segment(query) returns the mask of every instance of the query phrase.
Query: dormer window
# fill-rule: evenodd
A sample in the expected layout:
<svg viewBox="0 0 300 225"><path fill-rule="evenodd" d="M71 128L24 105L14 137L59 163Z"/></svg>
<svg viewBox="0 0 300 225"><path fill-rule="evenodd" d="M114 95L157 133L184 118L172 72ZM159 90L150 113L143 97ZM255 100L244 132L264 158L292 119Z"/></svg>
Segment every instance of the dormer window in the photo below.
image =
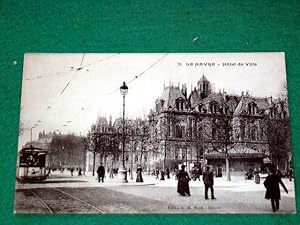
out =
<svg viewBox="0 0 300 225"><path fill-rule="evenodd" d="M183 99L176 99L175 104L177 110L184 110L184 103Z"/></svg>
<svg viewBox="0 0 300 225"><path fill-rule="evenodd" d="M198 111L201 112L202 110L202 105L198 105Z"/></svg>
<svg viewBox="0 0 300 225"><path fill-rule="evenodd" d="M248 111L250 115L255 115L257 111L257 108L255 103L249 103L248 106Z"/></svg>

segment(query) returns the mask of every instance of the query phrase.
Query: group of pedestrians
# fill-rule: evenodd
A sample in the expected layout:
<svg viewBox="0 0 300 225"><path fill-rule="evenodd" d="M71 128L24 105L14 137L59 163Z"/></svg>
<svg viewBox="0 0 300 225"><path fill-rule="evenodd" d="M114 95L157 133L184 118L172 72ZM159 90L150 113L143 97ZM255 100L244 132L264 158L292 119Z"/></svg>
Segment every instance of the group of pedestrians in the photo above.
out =
<svg viewBox="0 0 300 225"><path fill-rule="evenodd" d="M101 163L97 170L98 180L99 184L101 182L103 183L104 182L105 174L105 168L102 163ZM137 167L137 175L136 182L143 182L142 172L142 168L140 164L138 164Z"/></svg>
<svg viewBox="0 0 300 225"><path fill-rule="evenodd" d="M177 190L178 193L182 196L187 196L185 195L191 196L190 191L189 185L189 181L191 180L188 174L185 170L185 165L183 165L182 164L181 169L177 174L176 176L178 181ZM209 166L207 166L207 170L203 173L203 180L205 188L205 199L209 199L208 196L208 192L209 188L211 192L211 199L216 199L214 195L214 187L213 189L214 181L214 176L212 171L211 171Z"/></svg>
<svg viewBox="0 0 300 225"><path fill-rule="evenodd" d="M286 187L282 181L280 176L276 172L276 168L273 166L269 168L269 174L266 178L264 182L264 185L266 189L265 198L269 200L271 200L271 204L273 212L275 212L279 210L280 191L280 185L282 186L286 193L288 193L288 191ZM177 188L177 192L182 196L191 196L190 191L189 185L189 181L191 180L188 174L185 170L185 165L182 165L180 170L177 174L178 183ZM211 195L211 199L216 199L214 193L214 175L209 166L207 166L206 170L203 174L204 190L205 200L209 199L208 196L208 192L210 189Z"/></svg>

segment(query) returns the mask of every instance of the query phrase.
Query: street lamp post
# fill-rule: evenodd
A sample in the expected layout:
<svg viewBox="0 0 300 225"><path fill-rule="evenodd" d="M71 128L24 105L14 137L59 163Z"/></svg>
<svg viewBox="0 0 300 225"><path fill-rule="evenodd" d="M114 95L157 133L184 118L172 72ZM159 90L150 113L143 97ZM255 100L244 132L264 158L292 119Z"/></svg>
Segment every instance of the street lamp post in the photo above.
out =
<svg viewBox="0 0 300 225"><path fill-rule="evenodd" d="M119 173L120 180L121 182L126 183L128 182L127 177L127 171L125 165L125 97L128 92L128 87L124 81L123 84L120 88L120 92L123 97L123 113L122 130L122 167L120 170L120 175Z"/></svg>

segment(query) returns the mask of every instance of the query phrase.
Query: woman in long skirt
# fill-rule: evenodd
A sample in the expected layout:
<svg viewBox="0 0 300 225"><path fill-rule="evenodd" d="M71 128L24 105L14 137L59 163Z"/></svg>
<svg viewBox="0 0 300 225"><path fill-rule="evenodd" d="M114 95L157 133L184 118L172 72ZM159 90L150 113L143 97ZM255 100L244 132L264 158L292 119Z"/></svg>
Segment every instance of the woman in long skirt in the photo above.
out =
<svg viewBox="0 0 300 225"><path fill-rule="evenodd" d="M183 165L182 164L181 169L177 175L178 182L177 191L180 195L185 196L187 194L189 197L190 195L189 183L190 179L188 173L183 169L185 169L185 165Z"/></svg>

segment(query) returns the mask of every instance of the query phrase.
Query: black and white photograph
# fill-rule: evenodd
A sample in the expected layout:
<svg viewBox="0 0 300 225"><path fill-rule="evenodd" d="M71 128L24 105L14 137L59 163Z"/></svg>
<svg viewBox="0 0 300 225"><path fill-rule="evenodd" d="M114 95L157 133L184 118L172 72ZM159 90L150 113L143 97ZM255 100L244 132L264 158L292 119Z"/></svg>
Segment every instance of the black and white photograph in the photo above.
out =
<svg viewBox="0 0 300 225"><path fill-rule="evenodd" d="M296 214L295 195L288 102L288 90L285 57L283 52L262 53L26 53L24 59L16 172L14 212L20 214L209 214Z"/></svg>

